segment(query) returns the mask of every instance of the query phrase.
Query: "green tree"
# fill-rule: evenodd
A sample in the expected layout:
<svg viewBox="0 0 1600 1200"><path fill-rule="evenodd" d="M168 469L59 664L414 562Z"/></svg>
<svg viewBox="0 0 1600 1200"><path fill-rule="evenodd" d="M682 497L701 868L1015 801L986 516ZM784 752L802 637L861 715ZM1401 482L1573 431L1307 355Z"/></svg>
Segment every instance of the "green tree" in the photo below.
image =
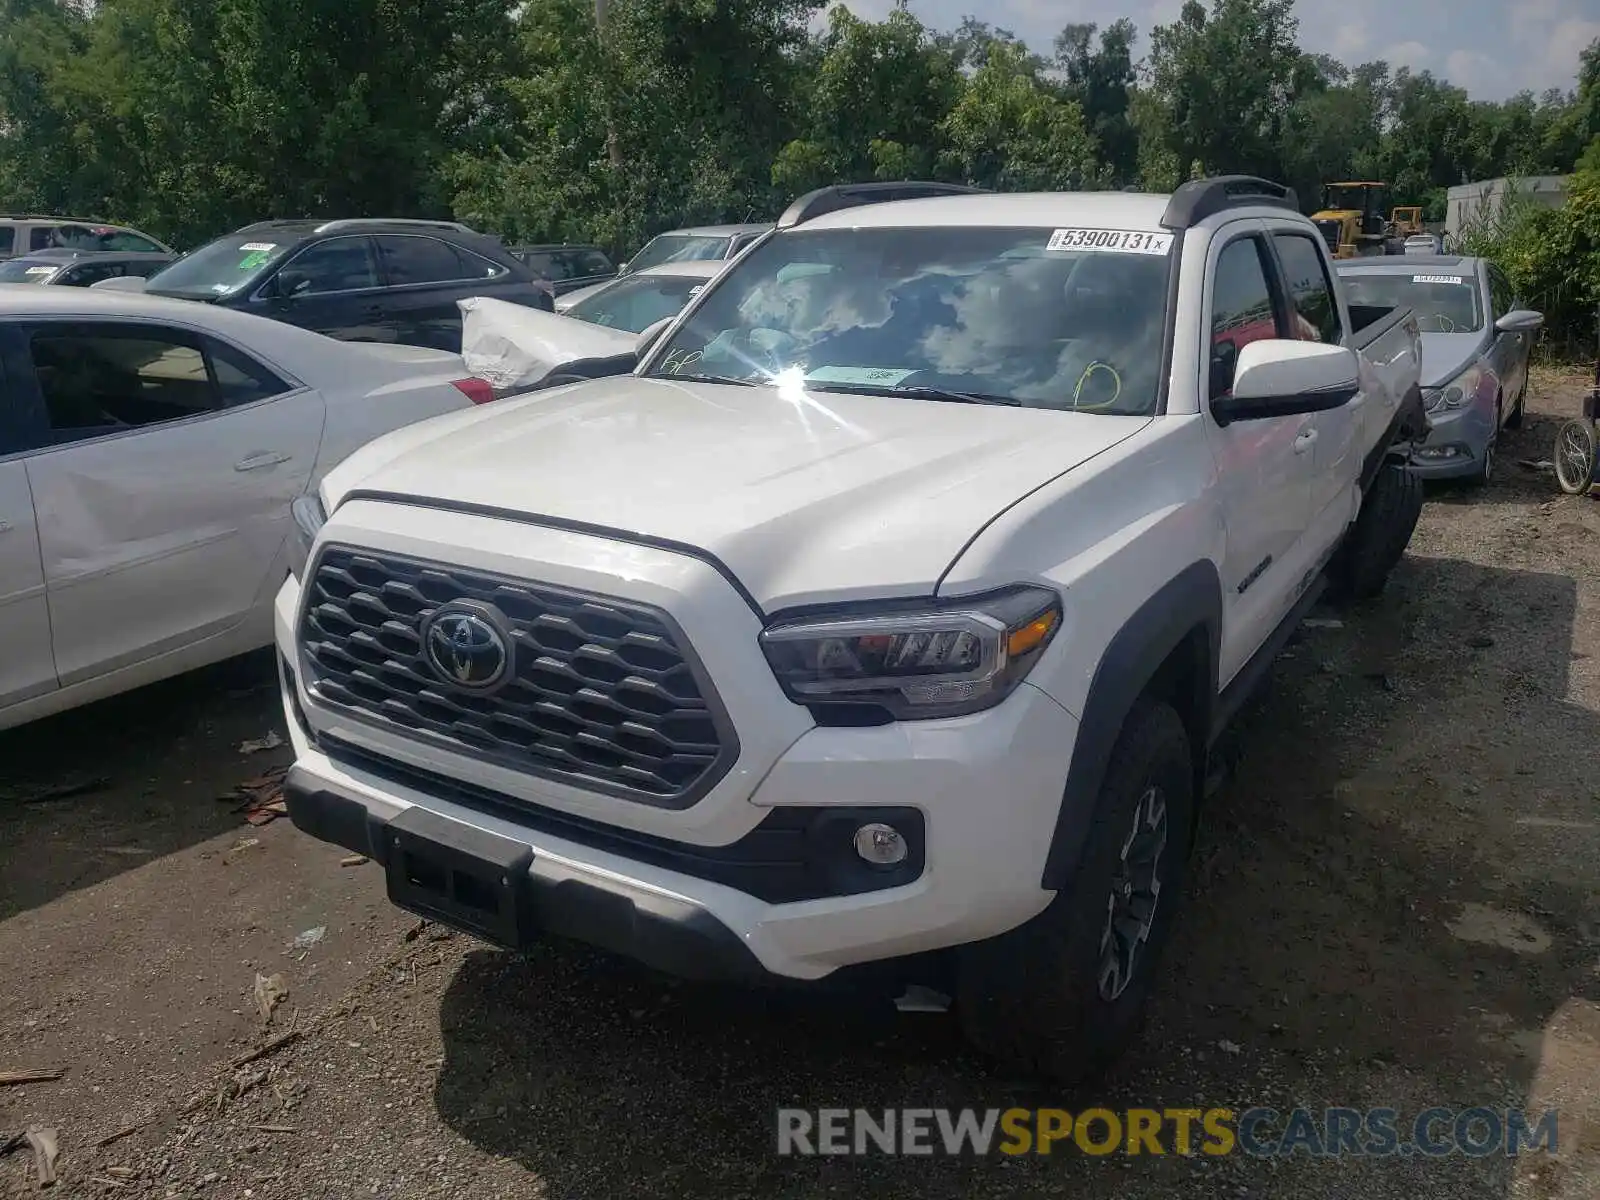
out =
<svg viewBox="0 0 1600 1200"><path fill-rule="evenodd" d="M1139 174L1139 135L1129 110L1136 78L1133 49L1137 34L1133 22L1123 17L1102 31L1094 24L1075 24L1064 27L1055 40L1055 64L1061 73L1067 95L1079 103L1088 129L1095 139L1114 184L1131 184Z"/></svg>
<svg viewBox="0 0 1600 1200"><path fill-rule="evenodd" d="M1060 190L1098 186L1104 182L1092 137L1085 126L1078 102L1062 98L1040 80L1027 56L1008 46L996 44L944 122L942 130L950 145L945 159L965 180L997 190Z"/></svg>
<svg viewBox="0 0 1600 1200"><path fill-rule="evenodd" d="M965 87L954 49L938 43L929 30L907 11L897 7L881 22L864 22L842 7L835 7L812 62L813 74L806 89L806 119L796 144L784 146L773 163L772 182L781 189L794 194L828 182L927 175L934 170L940 147L940 124Z"/></svg>
<svg viewBox="0 0 1600 1200"><path fill-rule="evenodd" d="M1301 55L1295 40L1297 27L1290 0L1213 0L1210 13L1196 0L1187 0L1176 22L1152 30L1149 63L1151 88L1168 110L1164 131L1170 152L1182 163L1198 162L1207 174L1239 171L1268 176L1277 174Z"/></svg>

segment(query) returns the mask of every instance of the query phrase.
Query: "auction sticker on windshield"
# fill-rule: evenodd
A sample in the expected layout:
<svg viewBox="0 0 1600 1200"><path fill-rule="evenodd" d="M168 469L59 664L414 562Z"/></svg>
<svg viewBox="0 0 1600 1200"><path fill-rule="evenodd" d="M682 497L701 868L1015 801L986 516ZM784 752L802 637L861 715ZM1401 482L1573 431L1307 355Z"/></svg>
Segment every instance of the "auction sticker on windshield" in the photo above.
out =
<svg viewBox="0 0 1600 1200"><path fill-rule="evenodd" d="M846 366L823 366L807 372L806 382L816 382L850 384L870 384L894 386L917 372L913 370L876 367Z"/></svg>
<svg viewBox="0 0 1600 1200"><path fill-rule="evenodd" d="M1173 237L1170 233L1141 230L1066 228L1054 230L1046 248L1051 251L1081 251L1165 255L1170 252Z"/></svg>
<svg viewBox="0 0 1600 1200"><path fill-rule="evenodd" d="M1465 281L1463 277L1459 276L1429 275L1413 275L1412 282L1416 284L1441 284L1462 285Z"/></svg>

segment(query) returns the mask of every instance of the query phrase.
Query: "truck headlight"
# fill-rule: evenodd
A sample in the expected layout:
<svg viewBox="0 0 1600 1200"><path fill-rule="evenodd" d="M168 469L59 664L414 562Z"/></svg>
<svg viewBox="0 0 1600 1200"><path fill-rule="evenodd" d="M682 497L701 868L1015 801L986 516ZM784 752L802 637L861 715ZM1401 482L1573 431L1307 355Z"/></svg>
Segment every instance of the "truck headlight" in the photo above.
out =
<svg viewBox="0 0 1600 1200"><path fill-rule="evenodd" d="M1058 593L1041 587L1021 586L973 597L902 605L885 604L861 611L779 621L761 633L760 644L781 686L792 700L816 710L846 706L856 711L880 709L885 719L921 719L962 715L997 705L1020 683L1037 661L1062 623L1062 607Z"/></svg>
<svg viewBox="0 0 1600 1200"><path fill-rule="evenodd" d="M1453 411L1469 404L1473 401L1482 382L1485 372L1482 363L1475 363L1442 386L1424 391L1425 408L1428 412Z"/></svg>
<svg viewBox="0 0 1600 1200"><path fill-rule="evenodd" d="M316 537L326 521L326 514L320 498L313 494L300 497L291 504L291 528L288 543L288 556L290 573L298 580L303 578Z"/></svg>

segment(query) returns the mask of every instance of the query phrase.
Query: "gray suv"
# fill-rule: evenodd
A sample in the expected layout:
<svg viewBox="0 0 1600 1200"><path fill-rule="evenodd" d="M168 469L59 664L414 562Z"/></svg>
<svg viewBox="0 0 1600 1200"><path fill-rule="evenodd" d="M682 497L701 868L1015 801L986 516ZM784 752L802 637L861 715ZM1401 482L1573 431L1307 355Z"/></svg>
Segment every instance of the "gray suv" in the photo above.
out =
<svg viewBox="0 0 1600 1200"><path fill-rule="evenodd" d="M135 229L85 219L38 215L0 214L0 260L44 250L122 251L127 252L174 254L173 248Z"/></svg>

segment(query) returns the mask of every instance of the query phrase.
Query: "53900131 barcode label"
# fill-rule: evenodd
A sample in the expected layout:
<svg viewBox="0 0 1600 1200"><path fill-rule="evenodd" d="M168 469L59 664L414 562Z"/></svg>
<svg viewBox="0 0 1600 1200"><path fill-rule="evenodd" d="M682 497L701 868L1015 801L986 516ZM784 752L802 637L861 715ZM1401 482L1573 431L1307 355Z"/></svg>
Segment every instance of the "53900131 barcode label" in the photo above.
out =
<svg viewBox="0 0 1600 1200"><path fill-rule="evenodd" d="M1174 236L1167 232L1142 230L1067 228L1054 230L1046 248L1051 251L1132 253L1156 255L1169 254Z"/></svg>

